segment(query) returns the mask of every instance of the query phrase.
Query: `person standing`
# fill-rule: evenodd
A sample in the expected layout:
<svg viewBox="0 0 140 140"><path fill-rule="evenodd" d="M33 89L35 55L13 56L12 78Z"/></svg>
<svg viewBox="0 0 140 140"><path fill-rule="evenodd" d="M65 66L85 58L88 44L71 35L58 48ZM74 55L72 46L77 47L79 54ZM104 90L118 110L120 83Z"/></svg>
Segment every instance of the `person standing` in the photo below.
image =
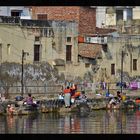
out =
<svg viewBox="0 0 140 140"><path fill-rule="evenodd" d="M66 89L64 89L63 93L64 91L64 99L66 109L68 107L70 107L71 97L71 91L69 86L68 85Z"/></svg>

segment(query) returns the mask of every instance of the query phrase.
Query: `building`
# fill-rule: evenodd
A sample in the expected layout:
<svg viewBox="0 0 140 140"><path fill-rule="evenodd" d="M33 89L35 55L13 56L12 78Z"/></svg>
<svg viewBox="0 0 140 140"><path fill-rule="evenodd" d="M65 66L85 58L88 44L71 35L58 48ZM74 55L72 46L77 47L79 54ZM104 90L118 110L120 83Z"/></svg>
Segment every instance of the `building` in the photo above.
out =
<svg viewBox="0 0 140 140"><path fill-rule="evenodd" d="M2 24L0 25L1 29L1 34L0 39L1 43L0 52L1 53L0 58L1 63L5 61L11 62L12 61L19 63L21 63L21 57L22 50L29 53L26 62L34 64L43 62L47 61L54 67L58 69L60 74L61 73L65 74L66 79L74 79L74 77L81 77L86 80L85 75L88 75L89 81L115 81L119 80L120 76L121 68L121 52L125 50L123 50L124 46L132 46L130 47L125 47L126 51L128 55L128 62L124 64L124 70L129 77L134 77L139 75L138 69L139 65L139 25L131 26L127 26L130 24L125 24L124 28L120 30L119 21L122 20L129 21L135 17L135 20L138 16L138 14L133 7L124 7L120 6L112 7L101 7L65 6L67 7L59 6L50 6L52 7L46 6L42 7L36 6L38 7L30 7L31 14L33 19L31 20L23 20L19 17L10 19L10 17L1 17ZM101 13L104 15L102 20L95 22L97 20L95 18L99 19ZM112 14L113 20L109 19L109 14ZM13 19L16 24L13 27ZM8 22L11 25L3 25ZM109 23L107 20L113 21ZM97 23L99 27L95 27ZM15 57L16 54L21 55ZM135 49L138 51L131 51ZM133 34L137 31L136 35ZM111 29L112 26L115 29ZM125 58L122 59L125 61ZM103 11L103 13L99 12ZM12 20L12 24L10 23Z"/></svg>
<svg viewBox="0 0 140 140"><path fill-rule="evenodd" d="M69 21L74 21L78 23L78 33L81 34L90 34L95 32L96 22L96 9L88 6L40 6L32 6L32 19L47 20L55 20L64 21L62 20Z"/></svg>
<svg viewBox="0 0 140 140"><path fill-rule="evenodd" d="M5 16L20 17L22 19L31 19L31 14L30 7L26 6L0 6L0 16Z"/></svg>
<svg viewBox="0 0 140 140"><path fill-rule="evenodd" d="M94 81L114 81L119 79L115 79L120 73L121 67L119 62L121 58L120 54L120 50L123 50L122 47L123 46L122 41L125 44L129 44L128 39L126 38L131 38L132 43L131 44L135 46L133 43L139 35L139 25L132 26L132 21L138 24L138 20L135 19L138 18L138 7L130 6L116 6L112 7L104 6L103 7L99 6L83 7L84 6L72 7L61 7L63 6L56 7L52 7L47 6L43 7L32 7L32 19L65 20L70 20L68 21L75 20L78 24L79 28L78 29L78 64L80 69L82 65L82 70L81 72L86 74L88 73L92 74L89 76L92 77ZM126 65L124 71L128 72L130 77L138 75L136 71L134 72L130 71L130 66L133 70L133 63L123 64ZM137 31L137 37L131 36ZM133 56L137 56L137 52L133 52ZM115 40L119 40L119 42L114 43ZM115 55L119 55L118 56L114 58ZM139 60L133 60L138 62ZM115 47L117 43L117 48ZM123 36L125 33L125 37ZM136 62L133 62L136 64L137 66ZM115 70L115 74L113 74L114 72ZM74 69L77 70L78 68Z"/></svg>

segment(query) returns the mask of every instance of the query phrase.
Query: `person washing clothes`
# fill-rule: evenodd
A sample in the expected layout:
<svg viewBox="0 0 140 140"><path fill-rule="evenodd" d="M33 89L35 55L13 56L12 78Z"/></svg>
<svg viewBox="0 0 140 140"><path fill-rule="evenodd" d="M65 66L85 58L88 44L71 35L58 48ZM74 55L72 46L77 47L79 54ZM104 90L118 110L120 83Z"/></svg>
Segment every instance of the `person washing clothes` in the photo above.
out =
<svg viewBox="0 0 140 140"><path fill-rule="evenodd" d="M71 91L69 86L68 85L66 89L64 89L63 93L64 91L64 99L66 109L68 107L70 107L71 97Z"/></svg>
<svg viewBox="0 0 140 140"><path fill-rule="evenodd" d="M36 102L35 104L33 100L34 96L33 98L32 96L29 92L28 97L25 98L27 99L25 99L23 104L32 105L30 106L36 107L37 106Z"/></svg>

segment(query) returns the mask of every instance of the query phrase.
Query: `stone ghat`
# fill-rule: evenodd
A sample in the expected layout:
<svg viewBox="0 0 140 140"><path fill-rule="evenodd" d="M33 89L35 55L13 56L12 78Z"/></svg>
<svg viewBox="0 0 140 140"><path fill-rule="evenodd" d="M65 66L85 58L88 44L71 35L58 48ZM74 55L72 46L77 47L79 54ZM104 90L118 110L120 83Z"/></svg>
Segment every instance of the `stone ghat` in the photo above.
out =
<svg viewBox="0 0 140 140"><path fill-rule="evenodd" d="M16 106L14 107L16 111L15 111L14 115L25 115L35 113L41 113L58 112L81 112L85 113L89 112L93 110L107 109L107 105L109 101L109 98L88 98L86 103L80 100L76 100L74 104L72 104L70 108L65 108L64 101L63 101L56 99L48 99L38 100L39 104L37 108L33 110L28 110L26 106L23 106L23 101L17 101L5 100L4 102L0 102L0 114L6 114L6 109L8 104L12 104ZM134 100L138 97L134 96L136 97L129 97L133 100ZM120 106L121 110L123 107L123 101L122 104Z"/></svg>

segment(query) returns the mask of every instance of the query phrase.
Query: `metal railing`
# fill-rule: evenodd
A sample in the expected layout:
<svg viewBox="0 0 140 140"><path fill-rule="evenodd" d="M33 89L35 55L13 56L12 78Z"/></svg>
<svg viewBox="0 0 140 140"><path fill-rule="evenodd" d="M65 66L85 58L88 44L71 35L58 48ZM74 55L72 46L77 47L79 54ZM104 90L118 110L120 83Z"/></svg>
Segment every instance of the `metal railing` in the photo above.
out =
<svg viewBox="0 0 140 140"><path fill-rule="evenodd" d="M23 89L23 94L29 94L27 93L36 94L60 94L58 93L62 92L62 85L44 86L39 86L35 85L37 86L24 86ZM0 93L15 94L21 94L22 92L22 86L0 86Z"/></svg>
<svg viewBox="0 0 140 140"><path fill-rule="evenodd" d="M86 93L91 93L95 94L93 93L103 92L107 92L107 91L111 93L111 92L119 90L119 91L121 90L121 86L117 86L116 83L106 83L106 85L104 88L103 85L100 83L86 83L82 84L77 84L77 91L84 91ZM65 87L64 85L54 85L42 86L34 85L36 86L25 85L23 88L23 93L26 94L30 93L33 94L42 94L46 95L49 94L55 95L61 93ZM22 92L22 86L6 86L0 85L0 93L17 94L21 94ZM130 91L134 90L133 89L127 86L126 87L122 87L122 89L124 92L129 90ZM134 89L136 90L140 90L140 88L136 88L138 89Z"/></svg>

